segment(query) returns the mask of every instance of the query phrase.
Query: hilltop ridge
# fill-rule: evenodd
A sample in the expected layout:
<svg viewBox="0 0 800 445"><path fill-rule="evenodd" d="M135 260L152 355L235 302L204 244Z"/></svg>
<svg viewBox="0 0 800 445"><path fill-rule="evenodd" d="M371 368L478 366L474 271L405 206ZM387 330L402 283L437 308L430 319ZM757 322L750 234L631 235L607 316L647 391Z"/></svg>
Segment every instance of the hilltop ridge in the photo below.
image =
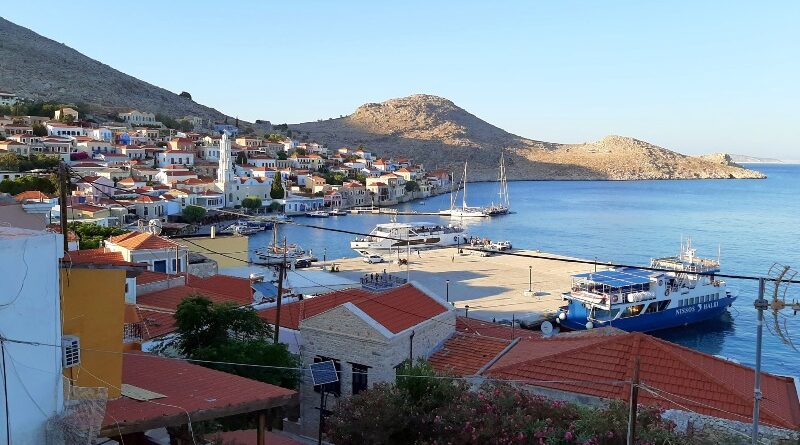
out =
<svg viewBox="0 0 800 445"><path fill-rule="evenodd" d="M492 180L496 178L500 152L506 152L509 179L568 179L591 180L750 178L764 178L761 173L743 168L732 162L730 158L687 156L635 138L611 135L597 141L575 144L564 144L530 139L507 132L473 115L446 98L423 94L392 99L379 103L368 103L359 107L350 115L340 118L289 125L293 129L306 133L313 139L327 143L333 147L362 145L383 155L402 157L409 156L429 169L442 168L459 171L466 160L470 162L469 180Z"/></svg>

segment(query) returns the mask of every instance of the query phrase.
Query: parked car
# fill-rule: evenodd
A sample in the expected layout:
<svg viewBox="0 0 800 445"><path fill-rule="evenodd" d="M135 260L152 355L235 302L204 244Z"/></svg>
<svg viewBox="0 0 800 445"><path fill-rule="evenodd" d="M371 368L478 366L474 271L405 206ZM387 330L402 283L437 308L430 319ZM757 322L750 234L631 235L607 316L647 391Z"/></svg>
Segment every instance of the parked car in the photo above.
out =
<svg viewBox="0 0 800 445"><path fill-rule="evenodd" d="M311 261L308 259L299 259L295 261L295 268L307 268L311 266Z"/></svg>
<svg viewBox="0 0 800 445"><path fill-rule="evenodd" d="M378 255L368 255L370 256L365 256L363 259L364 262L369 263L381 263L385 261L384 258Z"/></svg>

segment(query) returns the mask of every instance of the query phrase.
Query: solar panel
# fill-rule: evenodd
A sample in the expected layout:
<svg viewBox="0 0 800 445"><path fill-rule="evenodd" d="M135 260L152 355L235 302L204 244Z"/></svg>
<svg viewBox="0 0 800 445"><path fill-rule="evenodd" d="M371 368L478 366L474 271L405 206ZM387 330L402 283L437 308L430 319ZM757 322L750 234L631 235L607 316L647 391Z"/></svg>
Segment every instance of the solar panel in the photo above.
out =
<svg viewBox="0 0 800 445"><path fill-rule="evenodd" d="M651 271L641 269L629 268L624 268L620 269L615 269L607 270L591 273L586 273L575 275L574 278L583 278L589 281L613 287L620 287L645 284L649 282L651 276L655 274Z"/></svg>
<svg viewBox="0 0 800 445"><path fill-rule="evenodd" d="M334 361L324 361L322 362L314 363L310 365L311 374L314 385L323 385L336 382L338 381L338 377L335 366Z"/></svg>

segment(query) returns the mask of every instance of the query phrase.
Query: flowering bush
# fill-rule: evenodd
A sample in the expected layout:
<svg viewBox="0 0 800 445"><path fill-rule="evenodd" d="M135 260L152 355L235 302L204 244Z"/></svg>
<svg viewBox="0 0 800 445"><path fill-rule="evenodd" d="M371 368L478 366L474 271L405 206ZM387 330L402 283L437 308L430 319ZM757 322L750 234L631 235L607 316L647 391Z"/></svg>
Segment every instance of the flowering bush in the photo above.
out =
<svg viewBox="0 0 800 445"><path fill-rule="evenodd" d="M410 444L433 445L458 444L473 445L483 444L504 445L518 444L555 445L625 445L628 409L626 403L616 401L603 408L586 407L538 396L510 384L485 384L473 392L462 379L426 378L434 376L433 371L424 363L401 370L398 385L380 384L340 403L335 413L326 420L326 433L329 440L337 445L374 444ZM661 417L661 412L653 408L639 407L637 419L637 445L702 445L720 443L718 434L684 434L676 432L673 423ZM736 438L726 438L724 443L735 443Z"/></svg>

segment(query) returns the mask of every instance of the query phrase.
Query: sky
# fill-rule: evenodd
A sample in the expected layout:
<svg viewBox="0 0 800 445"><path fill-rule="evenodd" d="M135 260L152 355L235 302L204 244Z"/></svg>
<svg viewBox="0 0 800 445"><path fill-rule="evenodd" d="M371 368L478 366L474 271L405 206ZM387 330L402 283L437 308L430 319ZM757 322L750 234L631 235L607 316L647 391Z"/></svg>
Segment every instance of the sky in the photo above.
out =
<svg viewBox="0 0 800 445"><path fill-rule="evenodd" d="M631 136L688 154L723 152L800 160L800 2L694 1L436 1L223 1L74 2L40 0L36 2L6 2L1 16L133 76L175 92L190 91L194 100L246 120L264 119L276 123L295 123L348 115L361 104L421 93L444 96L473 114L512 133L538 140L573 143L596 140L610 133Z"/></svg>

